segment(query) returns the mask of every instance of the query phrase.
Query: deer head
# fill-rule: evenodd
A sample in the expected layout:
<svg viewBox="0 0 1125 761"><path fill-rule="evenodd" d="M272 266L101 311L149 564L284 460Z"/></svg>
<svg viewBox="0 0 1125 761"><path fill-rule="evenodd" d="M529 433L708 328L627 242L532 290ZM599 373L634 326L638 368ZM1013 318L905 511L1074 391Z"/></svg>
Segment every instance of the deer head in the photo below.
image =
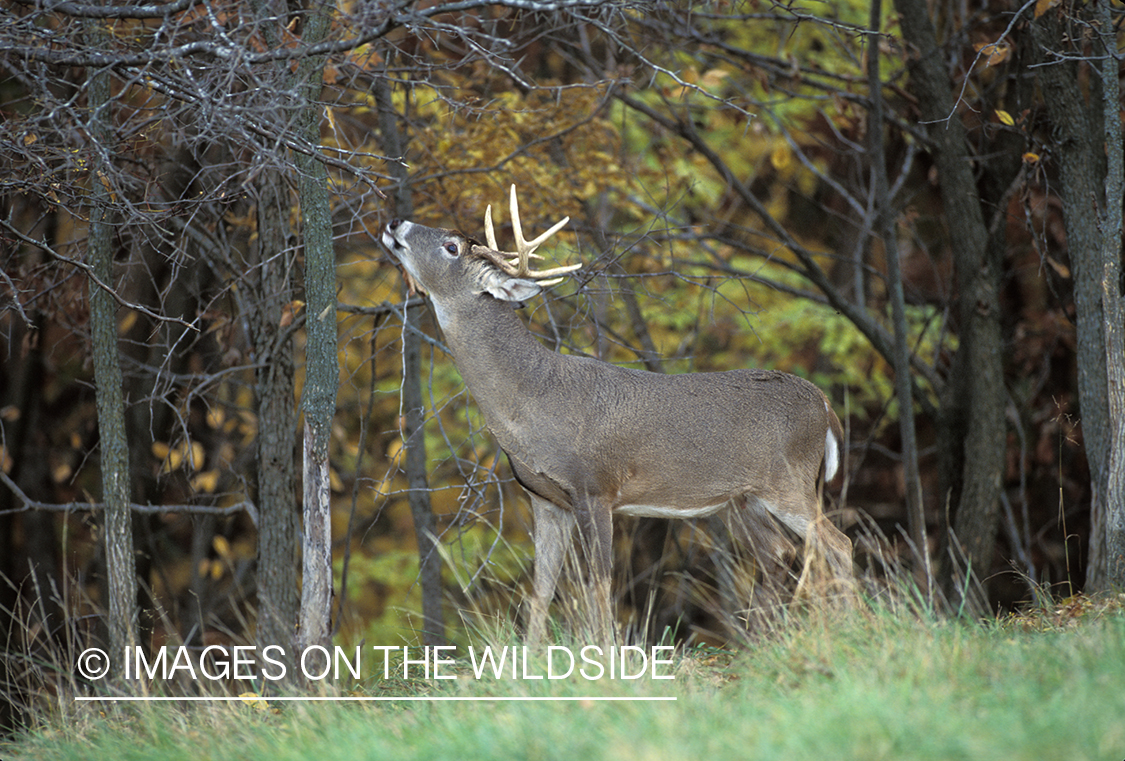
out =
<svg viewBox="0 0 1125 761"><path fill-rule="evenodd" d="M449 292L443 286L470 282L469 292L478 294L486 292L503 301L520 302L537 295L543 286L555 284L563 279L557 276L581 269L582 264L565 265L544 270L531 270L530 259L543 259L534 251L567 224L569 217L565 217L532 241L525 240L519 214L516 185L510 187L510 210L516 250L508 252L499 250L492 220L492 206L487 205L484 221L487 246L483 246L459 231L436 228L424 228L408 221L392 220L383 235L383 242L404 267L410 288L433 294L434 288ZM407 246L402 243L408 235L417 242ZM417 252L427 252L428 256L420 256Z"/></svg>

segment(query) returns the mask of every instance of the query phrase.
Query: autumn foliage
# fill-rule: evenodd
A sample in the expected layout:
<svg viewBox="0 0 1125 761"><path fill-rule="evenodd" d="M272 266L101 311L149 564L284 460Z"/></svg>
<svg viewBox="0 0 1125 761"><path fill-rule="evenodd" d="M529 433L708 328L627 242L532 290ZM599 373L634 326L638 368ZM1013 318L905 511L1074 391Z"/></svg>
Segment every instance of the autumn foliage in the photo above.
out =
<svg viewBox="0 0 1125 761"><path fill-rule="evenodd" d="M829 488L832 514L857 542L857 561L878 595L888 574L921 562L905 536L904 493L891 362L880 342L891 335L884 245L876 236L865 140L873 128L884 136L916 391L907 413L916 416L929 556L945 562L965 464L948 440L953 382L966 327L957 309L961 295L933 142L921 124L920 98L896 9L881 18L879 88L889 114L882 125L869 124L870 85L864 68L868 4L838 3L829 19L770 3L710 3L699 17L673 2L646 13L624 2L597 9L569 2L443 8L441 3L339 3L326 44L306 50L303 11L260 19L239 1L185 4L149 19L7 2L0 82L0 280L0 428L0 589L4 631L36 645L99 633L105 596L100 512L98 423L92 397L85 250L94 185L105 188L113 211L119 346L125 386L136 546L148 642L236 642L251 638L256 614L261 356L250 321L274 297L278 346L296 359L293 407L302 393L306 310L300 283L304 254L293 155L314 155L329 171L338 288L339 386L330 453L338 638L349 641L415 641L418 562L407 499L401 390L403 330L422 332L428 481L444 550L446 607L517 621L529 570L529 522L521 493L453 368L433 319L403 327L410 296L378 240L399 196L408 198L415 221L483 236L483 213L517 183L525 223L535 228L571 216L548 257L586 266L523 311L533 330L554 348L664 373L766 366L804 375L827 391L851 439L843 478ZM997 253L1004 406L994 556L976 560L981 609L1012 609L1041 595L1073 595L1085 581L1092 493L1079 401L1074 272L1053 148L1056 132L1040 94L1023 86L1035 56L1027 27L1068 11L1043 0L1018 25L986 3L939 11L942 54L974 164L989 240ZM723 628L715 589L722 542L704 525L622 520L619 529L622 617L636 633L716 642ZM292 124L297 107L290 75L313 53L326 56L319 145L305 140ZM86 76L101 64L112 72L112 144L93 142L86 128ZM272 292L259 279L266 261L282 261L290 291ZM110 31L108 50L83 43L88 23ZM263 216L267 188L278 194L281 212ZM91 151L106 158L113 171L91 172Z"/></svg>

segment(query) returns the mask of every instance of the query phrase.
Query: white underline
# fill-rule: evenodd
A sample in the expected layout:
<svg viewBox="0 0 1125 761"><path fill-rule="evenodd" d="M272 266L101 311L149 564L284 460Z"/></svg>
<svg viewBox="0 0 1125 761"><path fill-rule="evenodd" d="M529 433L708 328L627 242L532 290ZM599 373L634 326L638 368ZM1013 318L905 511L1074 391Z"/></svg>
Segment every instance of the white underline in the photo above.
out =
<svg viewBox="0 0 1125 761"><path fill-rule="evenodd" d="M670 696L648 697L608 697L594 696L572 697L549 697L541 696L507 697L441 696L365 697L343 696L339 697L317 696L302 697L296 696L249 696L245 697L207 696L127 696L119 697L107 696L103 697L75 696L76 701L168 702L187 701L222 702L233 702L237 701L251 703L256 701L361 702L422 701L434 702L451 701L518 702L550 701L559 702L591 701L602 702L635 702L676 701L678 697Z"/></svg>

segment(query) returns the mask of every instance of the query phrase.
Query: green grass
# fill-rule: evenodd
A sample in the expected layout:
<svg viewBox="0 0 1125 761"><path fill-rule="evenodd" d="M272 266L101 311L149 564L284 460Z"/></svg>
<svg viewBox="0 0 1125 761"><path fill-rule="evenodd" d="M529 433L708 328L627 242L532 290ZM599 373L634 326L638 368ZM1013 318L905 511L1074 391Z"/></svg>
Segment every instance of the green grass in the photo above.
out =
<svg viewBox="0 0 1125 761"><path fill-rule="evenodd" d="M603 759L736 758L775 759L1057 759L1102 761L1125 758L1125 619L1119 611L1045 626L1032 622L976 624L906 620L884 612L844 623L809 623L737 655L697 652L677 661L674 681L476 680L466 671L454 682L403 681L367 684L367 694L383 694L387 688L408 694L584 696L675 695L677 702L603 702L285 703L270 711L240 703L182 706L149 704L111 707L85 704L70 711L67 721L55 718L0 750L2 759L67 759L283 761L381 759Z"/></svg>

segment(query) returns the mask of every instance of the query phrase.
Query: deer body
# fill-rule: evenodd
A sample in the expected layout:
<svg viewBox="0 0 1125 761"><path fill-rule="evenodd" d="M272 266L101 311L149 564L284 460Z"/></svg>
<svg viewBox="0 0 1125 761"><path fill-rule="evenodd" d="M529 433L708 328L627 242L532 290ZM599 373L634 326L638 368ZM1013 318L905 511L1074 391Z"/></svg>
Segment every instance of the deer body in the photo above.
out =
<svg viewBox="0 0 1125 761"><path fill-rule="evenodd" d="M851 579L851 542L821 515L816 483L822 471L830 479L838 465L842 429L824 394L812 384L786 373L756 370L666 375L620 367L594 359L563 355L547 349L526 328L508 301L521 301L539 292L539 284L506 271L494 249L474 244L460 233L396 221L387 226L383 239L414 281L427 291L461 375L531 500L535 519L535 580L528 634L533 643L541 637L560 568L577 523L592 576L594 631L607 630L610 622L611 518L613 513L671 518L700 518L730 506L745 514L740 538L779 572L793 547L769 516L777 519L801 536L817 538L835 575Z"/></svg>

